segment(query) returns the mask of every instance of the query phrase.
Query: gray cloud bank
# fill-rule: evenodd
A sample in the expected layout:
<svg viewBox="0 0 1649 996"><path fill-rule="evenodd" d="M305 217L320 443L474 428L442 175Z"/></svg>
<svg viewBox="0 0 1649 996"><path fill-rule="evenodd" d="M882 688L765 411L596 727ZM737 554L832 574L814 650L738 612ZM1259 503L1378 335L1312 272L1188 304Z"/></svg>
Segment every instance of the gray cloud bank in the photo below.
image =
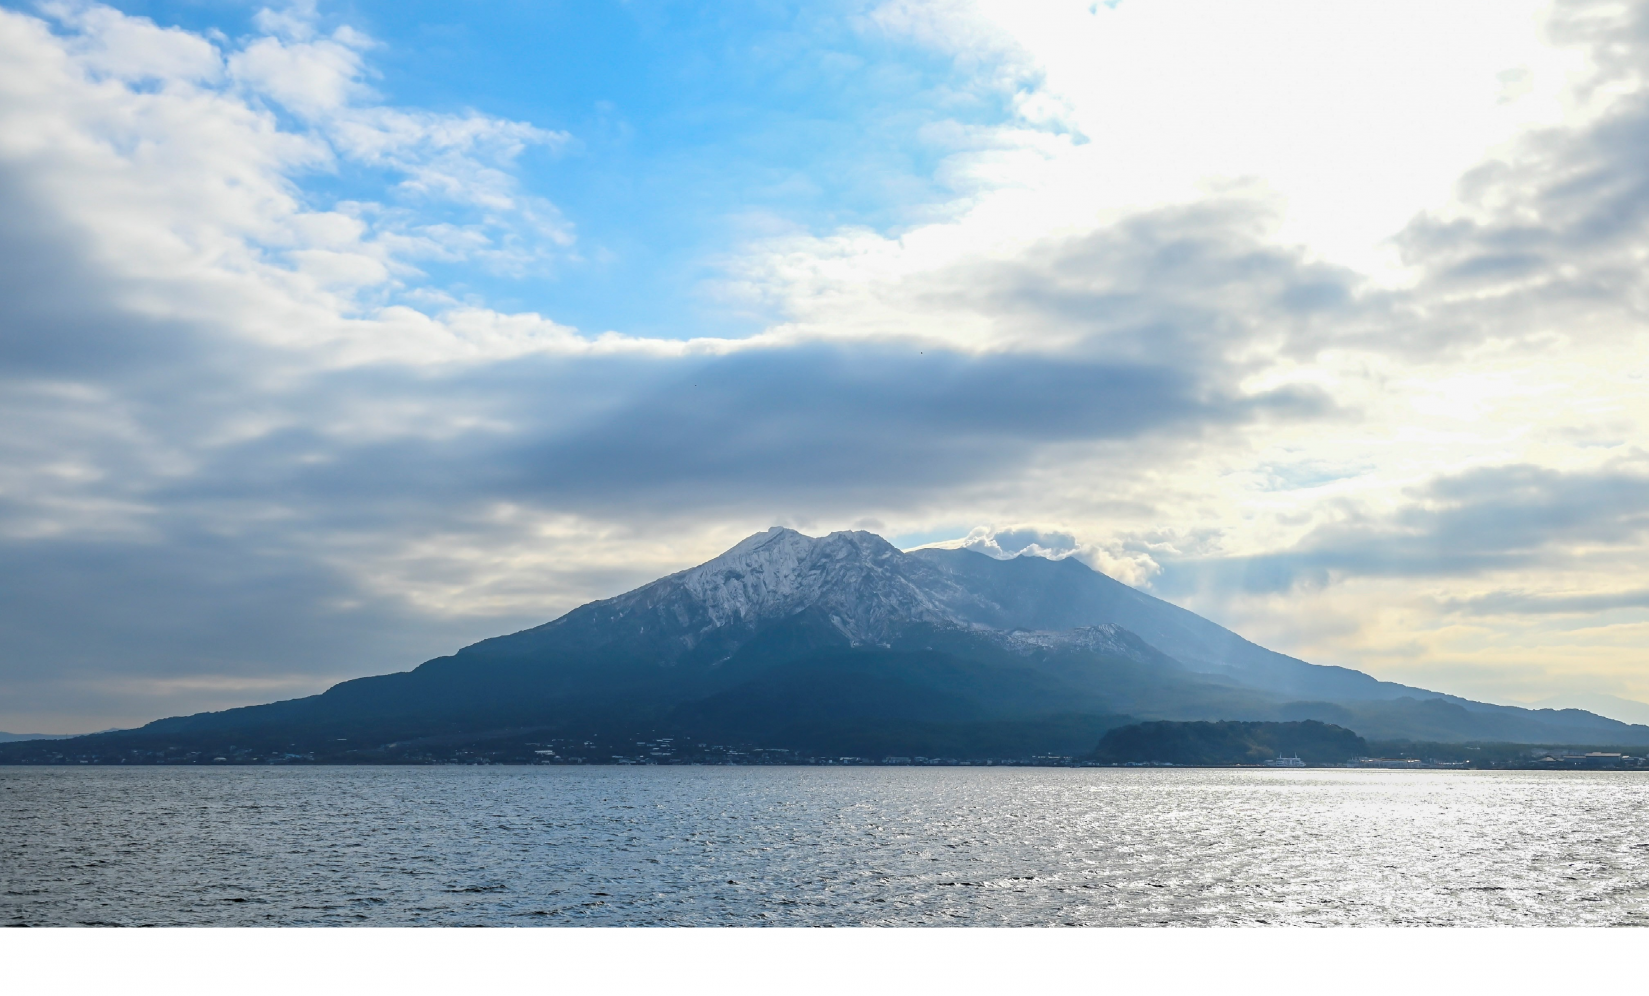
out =
<svg viewBox="0 0 1649 996"><path fill-rule="evenodd" d="M1566 473L1529 465L1489 467L1436 479L1411 495L1412 503L1391 513L1379 514L1348 508L1342 520L1315 528L1290 549L1253 557L1190 559L1170 563L1156 587L1181 594L1208 588L1265 593L1287 592L1298 587L1322 587L1342 577L1462 577L1533 565L1570 566L1577 546L1612 551L1634 548L1649 532L1649 460L1648 456L1599 471ZM1459 607L1511 609L1513 601L1498 597L1461 603ZM1521 603L1532 607L1567 602L1574 607L1546 611L1575 611L1584 600L1533 600ZM1598 596L1597 608L1639 603L1603 604L1615 596Z"/></svg>
<svg viewBox="0 0 1649 996"><path fill-rule="evenodd" d="M483 538L487 508L503 503L590 519L679 521L733 513L779 520L802 514L846 514L928 501L950 489L1016 474L1050 447L1075 443L1170 444L1260 420L1316 419L1334 411L1322 393L1293 386L1249 395L1217 353L1114 350L1096 342L1052 354L823 343L753 349L716 357L529 357L432 369L388 363L295 372L280 350L222 336L194 321L145 317L118 303L119 275L102 272L91 252L41 211L25 177L0 171L0 204L16 210L0 237L6 316L0 323L0 409L10 413L0 434L8 484L0 498L1 694L47 716L87 712L103 720L269 698L268 675L285 675L293 693L341 677L404 667L468 640L542 619L512 612L441 618L364 584L349 565L425 536ZM1020 272L993 294L1000 307L1059 312L1062 324L1080 323L1082 302L1067 290L1050 306ZM1236 277L1192 265L1199 235L1174 219L1187 301L1197 282L1228 286ZM589 598L647 578L623 573L590 579ZM1183 327L1159 315L1149 334L1169 342ZM1115 326L1094 301L1100 336ZM1156 278L1151 293L1170 297L1176 289ZM1216 226L1201 237L1230 241Z"/></svg>

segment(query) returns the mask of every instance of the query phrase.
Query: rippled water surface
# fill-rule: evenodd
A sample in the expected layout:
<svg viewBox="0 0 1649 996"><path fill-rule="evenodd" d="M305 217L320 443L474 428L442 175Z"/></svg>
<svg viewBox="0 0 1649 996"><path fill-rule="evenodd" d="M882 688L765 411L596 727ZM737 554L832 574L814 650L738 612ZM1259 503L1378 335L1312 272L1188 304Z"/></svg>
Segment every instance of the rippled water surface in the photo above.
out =
<svg viewBox="0 0 1649 996"><path fill-rule="evenodd" d="M0 768L0 922L16 925L499 925L1628 924L1649 923L1649 778L1635 773L1551 773L951 768Z"/></svg>

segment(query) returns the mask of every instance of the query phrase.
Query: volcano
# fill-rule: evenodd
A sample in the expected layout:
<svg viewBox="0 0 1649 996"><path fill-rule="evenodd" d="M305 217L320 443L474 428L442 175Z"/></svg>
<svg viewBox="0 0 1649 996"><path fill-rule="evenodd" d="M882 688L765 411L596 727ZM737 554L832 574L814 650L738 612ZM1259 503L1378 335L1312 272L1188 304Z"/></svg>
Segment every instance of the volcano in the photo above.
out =
<svg viewBox="0 0 1649 996"><path fill-rule="evenodd" d="M1075 754L1089 751L1107 729L1142 720L1323 721L1378 739L1552 743L1649 743L1649 727L1632 726L1579 710L1524 709L1483 703L1373 678L1357 670L1315 665L1258 646L1207 619L1110 578L1075 560L1025 556L1003 560L956 548L902 551L875 534L848 530L817 538L779 527L750 536L717 558L615 597L587 604L536 628L483 641L408 671L341 682L318 696L162 720L138 729L51 742L0 746L0 759L24 760L37 754L96 760L228 759L419 760L483 742L510 743L523 759L647 755L690 757L698 745L731 756L921 755L966 758ZM622 745L630 754L601 754Z"/></svg>

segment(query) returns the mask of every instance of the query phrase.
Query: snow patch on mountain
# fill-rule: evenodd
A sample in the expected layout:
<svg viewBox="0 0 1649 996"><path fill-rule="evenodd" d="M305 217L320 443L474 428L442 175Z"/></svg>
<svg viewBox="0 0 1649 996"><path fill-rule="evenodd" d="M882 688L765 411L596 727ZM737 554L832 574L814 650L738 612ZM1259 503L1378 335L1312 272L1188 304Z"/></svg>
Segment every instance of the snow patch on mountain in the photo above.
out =
<svg viewBox="0 0 1649 996"><path fill-rule="evenodd" d="M840 531L816 539L790 529L776 527L748 538L715 559L666 579L694 600L712 628L786 617L809 608L823 608L836 626L854 642L879 642L895 622L916 622L967 625L946 602L971 597L932 568L912 560L879 536L863 531Z"/></svg>

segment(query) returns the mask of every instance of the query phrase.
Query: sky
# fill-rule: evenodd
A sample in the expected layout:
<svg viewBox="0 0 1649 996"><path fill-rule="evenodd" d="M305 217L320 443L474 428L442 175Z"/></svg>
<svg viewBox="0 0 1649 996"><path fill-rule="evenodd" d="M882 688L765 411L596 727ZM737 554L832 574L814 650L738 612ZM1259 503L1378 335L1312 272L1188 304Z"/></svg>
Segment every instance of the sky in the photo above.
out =
<svg viewBox="0 0 1649 996"><path fill-rule="evenodd" d="M298 3L164 2L0 4L0 730L74 733L313 693L349 677L395 671L701 562L765 527L872 530L907 548L935 543L1080 560L1290 655L1490 702L1574 706L1649 721L1649 87L1649 8L1636 4L1515 0L1039 3L949 0Z"/></svg>

